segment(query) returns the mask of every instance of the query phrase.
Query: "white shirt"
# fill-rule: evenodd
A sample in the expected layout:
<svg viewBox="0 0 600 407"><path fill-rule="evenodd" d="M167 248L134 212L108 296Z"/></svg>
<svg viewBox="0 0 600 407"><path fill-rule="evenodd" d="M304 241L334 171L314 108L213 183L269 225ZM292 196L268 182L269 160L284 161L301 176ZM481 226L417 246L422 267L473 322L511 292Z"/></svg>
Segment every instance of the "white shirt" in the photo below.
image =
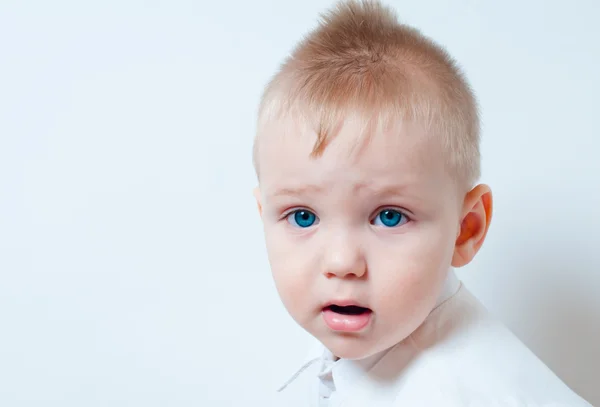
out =
<svg viewBox="0 0 600 407"><path fill-rule="evenodd" d="M345 407L541 407L592 407L569 388L503 325L494 319L483 306L463 285L451 271L436 306L421 326L404 341L371 357L355 361L342 359L334 361L331 353L318 342L303 365L281 389L276 402L276 406Z"/></svg>

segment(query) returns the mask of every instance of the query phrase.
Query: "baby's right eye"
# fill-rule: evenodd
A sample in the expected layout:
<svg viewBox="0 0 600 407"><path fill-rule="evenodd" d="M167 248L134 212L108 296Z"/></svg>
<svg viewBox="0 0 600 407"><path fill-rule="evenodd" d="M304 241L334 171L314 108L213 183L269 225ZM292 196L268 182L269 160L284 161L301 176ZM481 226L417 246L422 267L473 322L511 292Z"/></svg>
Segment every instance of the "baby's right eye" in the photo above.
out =
<svg viewBox="0 0 600 407"><path fill-rule="evenodd" d="M298 209L288 214L286 218L289 223L296 227L307 228L315 224L318 220L315 214L310 211L303 209Z"/></svg>

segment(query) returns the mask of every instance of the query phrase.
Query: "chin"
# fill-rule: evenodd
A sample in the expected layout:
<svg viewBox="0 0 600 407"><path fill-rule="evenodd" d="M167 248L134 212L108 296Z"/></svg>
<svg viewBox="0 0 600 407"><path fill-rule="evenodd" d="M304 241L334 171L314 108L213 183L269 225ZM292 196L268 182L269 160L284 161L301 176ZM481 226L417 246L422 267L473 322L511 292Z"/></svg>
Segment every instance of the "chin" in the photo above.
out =
<svg viewBox="0 0 600 407"><path fill-rule="evenodd" d="M342 334L334 334L320 340L337 358L353 360L358 360L366 358L382 350L375 346L376 344L358 335Z"/></svg>

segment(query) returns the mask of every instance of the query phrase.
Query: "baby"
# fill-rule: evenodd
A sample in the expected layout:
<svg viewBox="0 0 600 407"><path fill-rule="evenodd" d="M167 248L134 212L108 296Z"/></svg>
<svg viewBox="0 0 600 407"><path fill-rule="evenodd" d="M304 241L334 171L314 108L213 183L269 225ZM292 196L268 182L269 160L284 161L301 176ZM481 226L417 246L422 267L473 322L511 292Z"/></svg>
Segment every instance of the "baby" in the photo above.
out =
<svg viewBox="0 0 600 407"><path fill-rule="evenodd" d="M436 406L590 406L574 393L502 325L494 320L456 277L452 269L467 265L481 248L489 228L492 214L492 195L489 186L477 183L480 174L479 121L476 99L456 64L442 48L412 28L400 24L392 11L377 2L340 2L296 48L266 88L259 110L254 162L259 182L255 195L263 223L269 261L278 292L290 316L318 341L315 352L281 390L278 406L306 405L336 407ZM299 393L309 394L307 404Z"/></svg>

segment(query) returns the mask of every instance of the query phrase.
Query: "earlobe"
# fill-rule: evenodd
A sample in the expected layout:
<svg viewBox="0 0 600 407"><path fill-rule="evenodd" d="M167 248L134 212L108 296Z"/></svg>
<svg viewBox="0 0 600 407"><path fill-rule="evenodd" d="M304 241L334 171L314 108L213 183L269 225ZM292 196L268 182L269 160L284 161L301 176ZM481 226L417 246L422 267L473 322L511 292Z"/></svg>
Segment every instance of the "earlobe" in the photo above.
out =
<svg viewBox="0 0 600 407"><path fill-rule="evenodd" d="M259 187L257 187L253 190L253 194L255 198L257 204L258 212L259 210L259 214L262 218L262 208L260 191Z"/></svg>
<svg viewBox="0 0 600 407"><path fill-rule="evenodd" d="M460 231L456 240L454 255L452 261L452 267L461 267L471 262L481 247L485 239L491 222L493 206L491 189L487 185L481 184L471 190L465 197L463 208L463 215L460 227Z"/></svg>

